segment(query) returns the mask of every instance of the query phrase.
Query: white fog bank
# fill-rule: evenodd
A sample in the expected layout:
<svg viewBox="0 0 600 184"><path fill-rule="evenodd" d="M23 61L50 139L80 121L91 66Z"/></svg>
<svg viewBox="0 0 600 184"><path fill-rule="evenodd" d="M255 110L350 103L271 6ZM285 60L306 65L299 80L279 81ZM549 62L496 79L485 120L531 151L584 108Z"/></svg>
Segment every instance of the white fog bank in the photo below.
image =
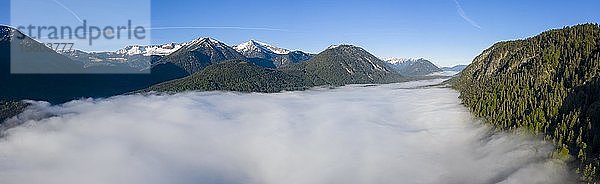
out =
<svg viewBox="0 0 600 184"><path fill-rule="evenodd" d="M553 146L536 138L507 134L490 135L485 127L480 126L460 103L457 92L446 88L414 88L418 86L440 82L440 80L364 87L360 85L331 89L317 89L308 91L273 94L248 94L221 92L199 92L170 95L145 95L120 96L107 99L75 101L57 106L40 103L21 115L22 119L50 113L56 116L39 120L31 120L21 126L8 130L0 142L0 184L252 184L386 184L399 183L414 184L547 183L572 183L570 174L563 162L546 159Z"/></svg>

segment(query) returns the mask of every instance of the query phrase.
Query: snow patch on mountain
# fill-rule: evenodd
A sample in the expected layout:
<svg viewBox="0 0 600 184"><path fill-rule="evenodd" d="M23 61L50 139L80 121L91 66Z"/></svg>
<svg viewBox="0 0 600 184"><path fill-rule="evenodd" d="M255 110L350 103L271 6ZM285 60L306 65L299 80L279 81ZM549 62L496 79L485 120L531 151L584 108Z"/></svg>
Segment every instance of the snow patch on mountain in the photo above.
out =
<svg viewBox="0 0 600 184"><path fill-rule="evenodd" d="M426 59L423 58L417 59L391 58L385 59L389 66L393 68L398 72L401 74L405 75L409 75L413 76L417 75L421 76L422 75L427 75L436 72L441 72L442 70L434 64Z"/></svg>
<svg viewBox="0 0 600 184"><path fill-rule="evenodd" d="M168 43L170 44L156 45L146 46L142 46L138 45L128 46L115 52L116 54L127 55L140 55L149 56L154 55L163 56L168 55L178 50L184 46L184 44Z"/></svg>
<svg viewBox="0 0 600 184"><path fill-rule="evenodd" d="M270 53L282 55L289 54L290 52L289 50L277 47L258 41L254 40L249 41L233 47L236 50L241 53L260 52L258 53L266 52L270 52Z"/></svg>
<svg viewBox="0 0 600 184"><path fill-rule="evenodd" d="M12 30L8 27L0 27L0 41L8 41L12 34Z"/></svg>
<svg viewBox="0 0 600 184"><path fill-rule="evenodd" d="M391 64L401 64L413 61L417 61L415 59L405 58L387 58L383 60Z"/></svg>
<svg viewBox="0 0 600 184"><path fill-rule="evenodd" d="M231 48L228 45L213 38L207 37L203 37L196 39L189 42L182 46L186 49L189 50L194 50L198 48L211 48L220 50L224 51L225 50L230 50L227 48Z"/></svg>
<svg viewBox="0 0 600 184"><path fill-rule="evenodd" d="M374 69L381 71L385 71L384 66L380 66L374 63L370 58L366 58L367 61L372 65Z"/></svg>
<svg viewBox="0 0 600 184"><path fill-rule="evenodd" d="M213 38L207 37L201 37L196 39L189 42L188 41L188 45L191 45L203 43L216 44L218 45L223 44L223 43Z"/></svg>
<svg viewBox="0 0 600 184"><path fill-rule="evenodd" d="M339 47L343 45L330 45L326 50L330 49L334 49Z"/></svg>

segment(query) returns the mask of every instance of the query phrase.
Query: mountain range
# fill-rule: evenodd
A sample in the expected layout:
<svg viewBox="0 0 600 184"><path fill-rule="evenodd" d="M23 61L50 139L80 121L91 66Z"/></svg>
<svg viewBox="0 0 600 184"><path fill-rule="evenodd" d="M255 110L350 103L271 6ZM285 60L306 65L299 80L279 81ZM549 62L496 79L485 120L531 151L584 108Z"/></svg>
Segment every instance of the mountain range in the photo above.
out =
<svg viewBox="0 0 600 184"><path fill-rule="evenodd" d="M2 27L0 47L1 58L0 77L4 82L0 84L0 100L19 100L24 99L41 100L58 103L82 97L106 97L145 89L151 86L163 86L161 90L168 91L164 86L174 86L158 84L176 79L186 80L210 79L214 84L221 83L220 87L200 87L189 89L204 90L230 90L268 92L274 92L279 90L300 89L321 85L339 86L349 84L378 83L387 83L407 80L385 63L362 48L349 45L333 46L316 55L298 51L291 51L252 40L233 47L212 38L199 38L186 43L145 46L130 46L114 52L86 52L77 50L58 53L27 37L23 48L34 47L43 47L45 52L39 53L33 58L30 54L11 52L11 44L22 44L12 39L14 34L20 34L20 32L10 27ZM43 61L50 66L56 65L56 69L73 68L74 73L84 73L71 75L53 74L38 75L33 73L25 75L14 75L10 73L11 62L12 58L36 62ZM264 83L269 89L261 87L249 87L245 89L230 86L233 81L245 82L249 84ZM125 74L104 74L112 70L119 70ZM126 74L129 70L148 74ZM237 69L248 73L225 72ZM259 80L255 77L264 77L273 81ZM267 75L250 75L253 73L263 73ZM35 68L36 64L29 67Z"/></svg>
<svg viewBox="0 0 600 184"><path fill-rule="evenodd" d="M383 61L362 48L350 45L334 45L315 55L298 51L290 51L253 40L233 47L211 38L199 38L183 44L170 44L151 46L132 46L114 52L88 53L81 51L57 53L31 38L15 39L23 34L12 28L0 26L0 108L0 120L13 116L26 105L18 100L29 99L60 103L82 97L107 97L132 92L144 92L148 91L173 92L192 90L222 90L252 92L277 92L285 90L301 90L316 86L340 86L348 84L376 84L400 82L409 80L411 76L421 76L442 71L462 71L451 83L453 88L459 91L462 102L477 116L498 130L521 130L540 135L553 142L557 148L552 156L566 161L575 160L582 181L593 183L600 178L600 125L600 26L596 24L586 24L549 31L527 39L500 42L485 50L469 65L441 69L426 59L390 59ZM104 74L100 75L82 74L63 75L59 74L35 74L45 73L49 70L60 70L69 73L91 73L114 69L152 71L149 75L122 74ZM151 61L147 67L140 67L138 61ZM17 75L10 73L15 66L18 70ZM42 61L45 67L36 67ZM29 52L22 51L14 48L24 49Z"/></svg>
<svg viewBox="0 0 600 184"><path fill-rule="evenodd" d="M257 92L263 92L268 93L279 92L285 90L303 90L308 88L302 78L277 70L256 65L245 60L231 60L208 66L208 67L187 77L166 82L152 86L144 91L173 92L177 92L194 90L211 91L215 90L226 91Z"/></svg>
<svg viewBox="0 0 600 184"><path fill-rule="evenodd" d="M180 44L170 43L168 44L159 45L141 46L140 45L128 46L114 52L87 52L79 50L73 50L57 51L60 53L75 61L78 61L84 64L84 67L104 66L119 67L129 67L129 70L125 71L128 73L135 73L149 68L152 64L162 57L170 54L178 50L186 44Z"/></svg>
<svg viewBox="0 0 600 184"><path fill-rule="evenodd" d="M172 43L160 45L142 46L135 45L126 47L115 52L92 52L88 53L77 50L60 53L73 60L80 61L87 67L94 66L130 67L133 71L137 71L149 68L151 64L162 63L172 63L187 71L189 75L200 70L210 65L229 60L244 60L259 66L267 68L281 68L310 60L315 55L301 51L292 51L255 40L251 40L232 47L227 46L226 44L211 38L201 38L185 43ZM428 60L422 58L418 59L407 59L391 58L385 60L387 65L395 71L406 76L419 76L434 75L438 72L446 71L459 72L466 66L462 65L451 67L439 68L434 64ZM237 51L241 56L232 51Z"/></svg>
<svg viewBox="0 0 600 184"><path fill-rule="evenodd" d="M253 40L231 47L244 57L242 57L230 49L226 44L211 38L200 38L189 42L181 43L171 43L159 45L142 46L138 45L128 46L122 49L112 52L86 52L79 50L59 51L59 53L64 55L73 60L83 63L85 67L101 66L122 67L129 67L130 70L124 70L127 72L138 72L142 70L150 68L152 64L169 62L174 63L183 68L188 68L188 73L192 73L212 64L226 60L237 59L242 59L263 67L272 68L278 68L287 65L309 60L313 55L300 51L290 51L286 49L280 48L261 42ZM184 50L173 56L169 56L181 49ZM191 61L187 63L180 58L187 58ZM216 51L212 53L206 53L204 52ZM163 57L166 58L159 62Z"/></svg>
<svg viewBox="0 0 600 184"><path fill-rule="evenodd" d="M321 86L325 85L334 86L339 86L349 84L374 84L400 82L406 79L388 67L385 63L363 49L359 47L348 45L342 45L329 48L318 54L308 61L283 67L278 69L262 67L246 60L230 60L209 66L202 70L187 77L155 85L143 91L159 91L163 92L170 91L177 92L181 91L196 90L206 91L215 90L233 91L256 92L277 92L285 90L301 90L316 86Z"/></svg>

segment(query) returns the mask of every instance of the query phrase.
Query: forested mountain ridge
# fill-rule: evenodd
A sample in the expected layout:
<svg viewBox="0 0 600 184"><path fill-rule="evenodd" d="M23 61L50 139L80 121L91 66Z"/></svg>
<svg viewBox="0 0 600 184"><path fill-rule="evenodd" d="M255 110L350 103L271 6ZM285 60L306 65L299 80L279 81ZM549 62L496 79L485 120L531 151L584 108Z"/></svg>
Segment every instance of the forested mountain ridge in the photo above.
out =
<svg viewBox="0 0 600 184"><path fill-rule="evenodd" d="M342 45L330 48L320 53L308 61L287 66L279 69L265 68L245 60L230 60L222 63L211 65L200 71L188 77L167 82L156 85L149 88L143 91L162 91L176 92L192 90L208 91L213 90L219 90L249 92L279 92L285 90L302 90L317 86L329 85L330 86L340 86L348 84L374 84L400 82L408 80L408 78L402 76L391 69L382 61L365 50L359 47L348 45Z"/></svg>
<svg viewBox="0 0 600 184"><path fill-rule="evenodd" d="M349 84L358 84L391 83L404 81L406 78L402 76L391 68L384 62L362 48L350 45L340 45L338 46L332 46L324 51L316 55L308 61L282 68L284 72L303 77L307 81L311 81L317 85L328 85L339 86Z"/></svg>
<svg viewBox="0 0 600 184"><path fill-rule="evenodd" d="M482 118L498 129L526 129L535 134L544 134L548 140L552 140L558 146L555 156L564 157L570 154L580 166L577 170L583 181L597 181L599 175L600 157L600 30L599 24L585 24L545 32L537 36L523 40L501 42L494 45L475 58L472 64L463 71L453 86L461 92L461 98L464 104L471 109L474 114Z"/></svg>
<svg viewBox="0 0 600 184"><path fill-rule="evenodd" d="M170 81L155 85L144 91L155 91L162 92L167 91L172 92L191 91L189 90L211 91L215 90L226 91L257 92L268 92L266 93L280 92L284 90L303 90L307 88L304 81L299 77L287 74L283 72L272 69L261 67L243 60L231 60L216 64L210 65L203 70L195 73L187 77Z"/></svg>

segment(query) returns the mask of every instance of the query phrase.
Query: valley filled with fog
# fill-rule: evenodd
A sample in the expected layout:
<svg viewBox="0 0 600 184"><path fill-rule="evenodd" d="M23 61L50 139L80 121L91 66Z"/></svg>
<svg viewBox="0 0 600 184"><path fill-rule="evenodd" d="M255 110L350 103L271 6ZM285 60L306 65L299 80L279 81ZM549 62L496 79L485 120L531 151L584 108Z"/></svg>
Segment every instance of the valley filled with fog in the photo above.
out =
<svg viewBox="0 0 600 184"><path fill-rule="evenodd" d="M552 145L538 137L507 133L491 133L488 128L478 122L460 102L459 93L449 88L425 87L443 81L438 79L385 85L354 85L332 89L319 88L305 91L276 93L196 92L118 96L105 99L85 99L54 106L40 101L10 122L25 122L21 125L7 130L0 141L0 183L7 184L43 183L48 184L78 183L95 184L127 184L131 183L162 184L221 183L225 184L258 183L274 184L377 183L461 183L570 183L573 175L562 161L547 159L553 149Z"/></svg>

